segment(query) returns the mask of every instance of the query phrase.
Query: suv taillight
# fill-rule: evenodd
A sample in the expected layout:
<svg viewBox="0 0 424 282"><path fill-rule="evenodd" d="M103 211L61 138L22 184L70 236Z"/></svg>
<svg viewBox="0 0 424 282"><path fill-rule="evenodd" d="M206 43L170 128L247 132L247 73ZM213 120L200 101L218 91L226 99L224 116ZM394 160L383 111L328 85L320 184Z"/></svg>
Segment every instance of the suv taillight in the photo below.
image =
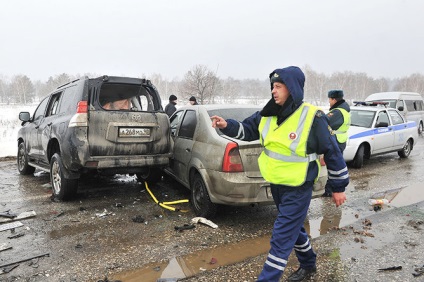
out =
<svg viewBox="0 0 424 282"><path fill-rule="evenodd" d="M244 170L237 143L231 142L229 143L228 143L225 150L223 162L222 167L222 171L225 172L243 172Z"/></svg>
<svg viewBox="0 0 424 282"><path fill-rule="evenodd" d="M79 103L78 101L77 109L77 113L87 113L88 111L88 105L87 101L80 101Z"/></svg>

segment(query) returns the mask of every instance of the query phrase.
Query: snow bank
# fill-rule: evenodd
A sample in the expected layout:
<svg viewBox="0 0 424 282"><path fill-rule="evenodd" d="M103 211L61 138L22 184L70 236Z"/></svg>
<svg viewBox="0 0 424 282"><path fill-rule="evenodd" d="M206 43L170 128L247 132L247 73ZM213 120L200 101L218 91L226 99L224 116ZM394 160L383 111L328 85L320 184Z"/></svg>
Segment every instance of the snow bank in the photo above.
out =
<svg viewBox="0 0 424 282"><path fill-rule="evenodd" d="M32 115L37 105L25 105L27 106L19 105L8 105L0 104L0 157L11 156L17 156L17 133L21 126L21 122L18 117L20 111L29 111Z"/></svg>

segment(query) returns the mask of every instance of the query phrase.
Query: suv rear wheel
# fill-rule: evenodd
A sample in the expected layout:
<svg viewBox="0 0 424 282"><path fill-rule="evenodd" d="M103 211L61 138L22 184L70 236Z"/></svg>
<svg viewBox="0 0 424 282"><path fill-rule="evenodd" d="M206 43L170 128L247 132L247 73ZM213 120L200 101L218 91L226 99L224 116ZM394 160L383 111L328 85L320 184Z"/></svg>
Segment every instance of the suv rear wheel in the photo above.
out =
<svg viewBox="0 0 424 282"><path fill-rule="evenodd" d="M78 179L69 179L65 178L63 171L64 169L62 161L60 154L56 153L52 156L51 161L50 171L52 190L52 195L54 199L60 201L64 200L68 200L75 196L77 191L78 183Z"/></svg>
<svg viewBox="0 0 424 282"><path fill-rule="evenodd" d="M35 167L29 166L28 163L28 159L26 150L24 142L19 143L17 160L18 169L19 173L23 175L33 174L35 170Z"/></svg>

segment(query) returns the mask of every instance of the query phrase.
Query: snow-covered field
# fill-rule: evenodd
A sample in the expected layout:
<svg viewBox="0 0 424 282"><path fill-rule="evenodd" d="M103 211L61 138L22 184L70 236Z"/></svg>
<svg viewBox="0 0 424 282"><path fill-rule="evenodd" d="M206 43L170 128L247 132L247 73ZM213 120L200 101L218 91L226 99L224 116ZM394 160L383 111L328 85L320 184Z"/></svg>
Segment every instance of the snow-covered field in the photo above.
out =
<svg viewBox="0 0 424 282"><path fill-rule="evenodd" d="M18 131L21 126L21 122L18 117L20 111L28 111L32 114L37 106L35 105L26 106L20 105L8 105L0 104L0 157L11 156L17 156L17 135Z"/></svg>

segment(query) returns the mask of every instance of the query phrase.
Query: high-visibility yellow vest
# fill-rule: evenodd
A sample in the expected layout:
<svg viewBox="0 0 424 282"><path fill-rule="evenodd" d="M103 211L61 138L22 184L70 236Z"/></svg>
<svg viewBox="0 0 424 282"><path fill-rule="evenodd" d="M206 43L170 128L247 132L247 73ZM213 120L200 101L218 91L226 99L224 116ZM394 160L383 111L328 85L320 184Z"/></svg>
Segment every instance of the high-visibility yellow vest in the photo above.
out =
<svg viewBox="0 0 424 282"><path fill-rule="evenodd" d="M318 108L308 103L303 103L294 113L278 126L276 116L268 117L262 117L261 121L259 125L260 139L264 149L259 157L258 162L261 173L265 180L274 184L280 184L290 186L300 186L305 182L310 161L316 161L320 170L319 159L316 153L307 155L307 142L314 118ZM319 172L315 180L315 182L318 178Z"/></svg>
<svg viewBox="0 0 424 282"><path fill-rule="evenodd" d="M344 143L346 142L348 138L348 134L347 132L350 126L351 121L350 120L350 116L349 112L342 108L335 108L330 111L330 113L334 110L336 109L340 111L342 114L344 122L343 123L337 130L332 130L332 134L335 134L336 136L337 141L340 143Z"/></svg>

